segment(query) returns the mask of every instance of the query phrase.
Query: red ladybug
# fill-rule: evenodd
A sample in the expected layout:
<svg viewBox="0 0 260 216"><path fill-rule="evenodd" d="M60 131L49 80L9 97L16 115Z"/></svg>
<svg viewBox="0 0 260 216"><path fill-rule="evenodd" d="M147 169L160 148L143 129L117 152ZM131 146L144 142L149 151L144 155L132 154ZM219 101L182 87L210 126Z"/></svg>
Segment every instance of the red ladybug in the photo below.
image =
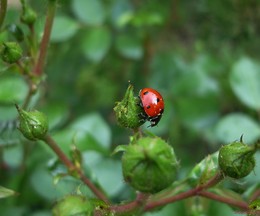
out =
<svg viewBox="0 0 260 216"><path fill-rule="evenodd" d="M161 118L164 111L164 102L163 98L159 92L151 88L145 88L140 90L139 95L141 101L140 105L143 107L144 111L142 114L144 121L147 120L151 122L151 125L149 126L153 127L157 125Z"/></svg>

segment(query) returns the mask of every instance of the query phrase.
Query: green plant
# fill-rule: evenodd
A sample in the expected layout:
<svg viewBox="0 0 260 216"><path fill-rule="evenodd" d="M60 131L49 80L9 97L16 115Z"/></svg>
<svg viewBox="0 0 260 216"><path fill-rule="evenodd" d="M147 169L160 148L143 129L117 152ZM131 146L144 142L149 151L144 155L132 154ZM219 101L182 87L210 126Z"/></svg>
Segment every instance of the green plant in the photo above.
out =
<svg viewBox="0 0 260 216"><path fill-rule="evenodd" d="M259 173L256 167L259 163L260 133L259 117L260 109L260 86L259 65L256 60L260 54L254 50L258 42L258 14L254 12L255 4L229 1L222 5L215 1L193 5L168 0L162 5L160 1L156 1L88 0L67 1L49 0L38 2L20 0L20 9L7 9L7 0L0 0L0 136L0 199L6 205L1 205L0 212L5 215L76 215L170 215L174 212L179 215L230 215L239 212L257 215L259 210ZM146 128L140 116L142 109L134 88L142 88L146 85L160 89L165 100L165 111L158 127ZM234 7L240 13L226 13ZM123 94L128 80L132 83ZM197 19L190 20L190 13ZM233 18L227 19L226 14ZM247 43L249 38L252 44Z"/></svg>

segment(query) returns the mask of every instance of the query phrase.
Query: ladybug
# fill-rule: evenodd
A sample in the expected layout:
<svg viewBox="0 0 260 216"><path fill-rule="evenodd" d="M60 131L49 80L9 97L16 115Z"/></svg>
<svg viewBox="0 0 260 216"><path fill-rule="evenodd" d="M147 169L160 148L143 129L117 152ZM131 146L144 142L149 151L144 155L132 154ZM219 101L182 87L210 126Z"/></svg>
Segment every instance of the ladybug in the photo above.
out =
<svg viewBox="0 0 260 216"><path fill-rule="evenodd" d="M152 127L156 126L159 122L161 118L164 111L164 102L163 98L159 92L154 89L150 88L144 88L140 90L139 94L140 102L140 106L143 108L144 112L140 115L143 117L143 121L147 121L146 120L150 121L151 125L149 126Z"/></svg>

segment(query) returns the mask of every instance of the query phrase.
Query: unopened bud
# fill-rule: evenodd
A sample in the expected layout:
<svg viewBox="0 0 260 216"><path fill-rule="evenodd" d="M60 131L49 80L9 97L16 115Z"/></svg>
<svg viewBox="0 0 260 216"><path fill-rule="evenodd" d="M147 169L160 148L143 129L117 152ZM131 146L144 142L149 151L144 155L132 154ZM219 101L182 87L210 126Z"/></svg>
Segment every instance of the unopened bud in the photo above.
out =
<svg viewBox="0 0 260 216"><path fill-rule="evenodd" d="M19 113L19 120L20 120L19 124L19 128L18 128L26 138L30 140L35 141L39 139L43 139L46 135L48 130L48 122L47 118L44 113L37 111L38 110L32 111L27 111L20 109L16 104L16 107Z"/></svg>
<svg viewBox="0 0 260 216"><path fill-rule="evenodd" d="M223 173L227 176L237 179L247 176L254 168L255 166L255 157L254 159L255 148L247 145L241 141L239 142L234 142L227 145L222 146L219 152L219 158L218 156L219 165Z"/></svg>

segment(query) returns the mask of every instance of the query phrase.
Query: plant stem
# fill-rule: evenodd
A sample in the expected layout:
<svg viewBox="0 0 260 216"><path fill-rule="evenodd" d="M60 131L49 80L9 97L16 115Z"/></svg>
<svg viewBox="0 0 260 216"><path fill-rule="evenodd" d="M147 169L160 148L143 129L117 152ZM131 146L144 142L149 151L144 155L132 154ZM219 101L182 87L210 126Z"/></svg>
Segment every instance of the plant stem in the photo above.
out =
<svg viewBox="0 0 260 216"><path fill-rule="evenodd" d="M208 188L212 187L218 183L223 179L223 176L221 172L217 172L216 175L211 178L207 183L203 185L199 185L198 187L192 189L170 197L169 197L148 203L146 207L145 208L146 211L150 211L149 210L154 208L160 206L180 200L197 195L201 191L205 190Z"/></svg>
<svg viewBox="0 0 260 216"><path fill-rule="evenodd" d="M38 59L33 70L33 74L37 76L41 76L43 72L43 69L46 57L47 51L48 46L51 32L52 27L56 9L56 1L53 1L49 0L48 2L48 6L46 19L43 36L41 41L40 50L38 55Z"/></svg>
<svg viewBox="0 0 260 216"><path fill-rule="evenodd" d="M22 109L27 109L30 102L31 98L35 92L35 88L36 88L34 84L33 84L29 79L28 84L29 89L23 104Z"/></svg>
<svg viewBox="0 0 260 216"><path fill-rule="evenodd" d="M260 189L259 189L255 191L250 198L250 201L252 201L258 198L259 196L260 198Z"/></svg>
<svg viewBox="0 0 260 216"><path fill-rule="evenodd" d="M170 203L185 199L193 196L200 195L200 192L219 183L223 178L223 176L221 172L219 172L214 176L205 184L181 193L170 197L163 198L153 201L151 200L153 199L148 200L146 204L143 208L144 211L149 211L157 207L160 207ZM124 205L113 206L112 205L111 210L118 213L129 212L130 212L139 207L141 202L140 201L140 196L139 198L132 202Z"/></svg>
<svg viewBox="0 0 260 216"><path fill-rule="evenodd" d="M7 0L0 0L0 30L1 28L1 27L4 21L6 13L7 5Z"/></svg>
<svg viewBox="0 0 260 216"><path fill-rule="evenodd" d="M70 171L75 171L79 174L80 178L92 191L97 197L107 203L109 203L109 201L107 197L88 179L83 173L82 170L75 166L64 153L50 135L47 135L43 140L56 154L59 158L65 165L69 170Z"/></svg>
<svg viewBox="0 0 260 216"><path fill-rule="evenodd" d="M194 189L189 190L173 196L171 197L166 198L151 202L150 203L148 202L144 209L146 210L144 211L150 211L150 210L160 206L163 206L170 203L190 197L191 197L197 194L198 192L198 188L194 188Z"/></svg>
<svg viewBox="0 0 260 216"><path fill-rule="evenodd" d="M248 204L246 202L233 199L229 197L226 197L222 196L206 191L202 191L197 195L204 197L214 200L231 205L237 207L241 210L243 210L247 211L249 208L248 209Z"/></svg>

